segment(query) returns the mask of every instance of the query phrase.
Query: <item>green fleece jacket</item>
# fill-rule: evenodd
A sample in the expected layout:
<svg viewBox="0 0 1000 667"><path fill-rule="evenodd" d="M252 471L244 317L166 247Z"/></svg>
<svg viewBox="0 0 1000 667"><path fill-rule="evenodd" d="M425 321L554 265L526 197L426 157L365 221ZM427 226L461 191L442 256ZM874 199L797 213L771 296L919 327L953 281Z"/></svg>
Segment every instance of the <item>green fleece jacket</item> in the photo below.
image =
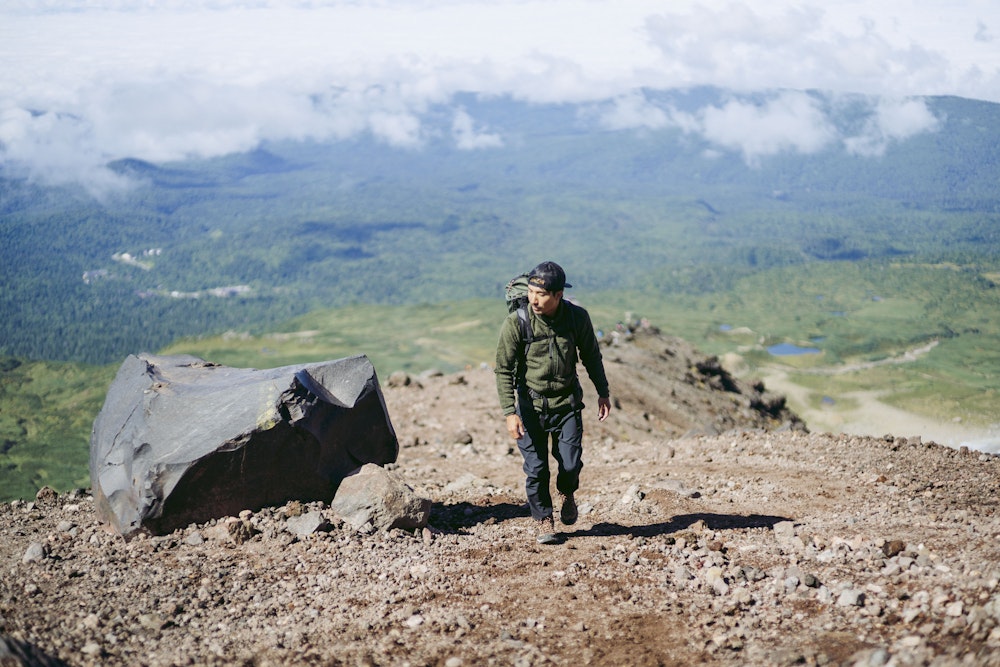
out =
<svg viewBox="0 0 1000 667"><path fill-rule="evenodd" d="M609 397L609 390L601 353L589 314L584 308L563 300L551 318L535 315L528 309L529 319L535 339L527 348L527 355L516 312L510 313L502 324L497 348L495 372L500 403L505 416L515 413L515 398L520 376L522 359L524 363L523 377L526 387L548 398L549 409L558 409L569 405L572 400L572 391L577 383L577 362L582 362L600 397Z"/></svg>

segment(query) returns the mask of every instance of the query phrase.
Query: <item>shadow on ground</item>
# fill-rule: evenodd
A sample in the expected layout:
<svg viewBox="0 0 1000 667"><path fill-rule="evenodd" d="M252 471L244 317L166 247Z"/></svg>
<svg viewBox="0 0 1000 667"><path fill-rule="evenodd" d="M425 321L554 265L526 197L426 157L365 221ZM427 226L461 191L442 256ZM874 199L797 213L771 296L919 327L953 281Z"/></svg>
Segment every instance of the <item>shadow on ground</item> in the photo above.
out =
<svg viewBox="0 0 1000 667"><path fill-rule="evenodd" d="M620 536L624 535L650 537L675 533L690 527L700 521L704 521L705 526L712 530L734 530L760 528L772 528L778 522L792 520L786 517L752 514L748 515L697 513L676 516L665 522L643 525L628 526L605 522L594 524L591 528L562 533L567 538L597 536Z"/></svg>
<svg viewBox="0 0 1000 667"><path fill-rule="evenodd" d="M711 530L736 530L760 528L772 528L776 523L792 520L788 517L753 514L747 515L704 513L676 515L667 521L643 525L625 525L603 521L584 529L574 529L557 525L563 538L622 536L651 537L679 532L701 521ZM467 502L462 502L450 505L434 504L429 523L439 530L461 532L475 525L490 525L511 519L530 517L526 505L508 502L493 504L478 504Z"/></svg>
<svg viewBox="0 0 1000 667"><path fill-rule="evenodd" d="M531 516L525 504L521 503L502 502L494 504L478 504L467 502L462 502L445 506L436 502L432 507L429 524L440 530L464 532L464 529L481 524L490 525L506 520Z"/></svg>
<svg viewBox="0 0 1000 667"><path fill-rule="evenodd" d="M46 653L33 644L0 635L0 665L10 665L14 667L26 666L37 667L70 667L68 663Z"/></svg>

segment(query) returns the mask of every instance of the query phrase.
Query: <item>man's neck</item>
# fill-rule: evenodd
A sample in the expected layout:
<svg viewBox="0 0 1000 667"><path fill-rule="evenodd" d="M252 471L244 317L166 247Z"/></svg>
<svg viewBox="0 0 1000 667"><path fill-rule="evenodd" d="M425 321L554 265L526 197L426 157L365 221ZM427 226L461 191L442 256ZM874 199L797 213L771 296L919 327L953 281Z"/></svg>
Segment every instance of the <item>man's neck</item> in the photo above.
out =
<svg viewBox="0 0 1000 667"><path fill-rule="evenodd" d="M547 315L540 313L537 315L547 322L549 322L557 318L561 311L563 307L563 300L560 300L556 307L553 311L551 315Z"/></svg>

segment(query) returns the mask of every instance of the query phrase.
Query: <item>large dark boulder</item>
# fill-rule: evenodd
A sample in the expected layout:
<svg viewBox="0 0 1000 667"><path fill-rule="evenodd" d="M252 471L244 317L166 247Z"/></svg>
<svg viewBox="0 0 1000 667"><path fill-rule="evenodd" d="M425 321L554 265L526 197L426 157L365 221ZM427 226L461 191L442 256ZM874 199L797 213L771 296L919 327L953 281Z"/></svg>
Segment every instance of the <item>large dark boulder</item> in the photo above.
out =
<svg viewBox="0 0 1000 667"><path fill-rule="evenodd" d="M98 515L120 534L127 536L142 529L160 535L190 524L294 500L330 502L343 478L366 463L388 464L397 458L398 444L372 363L363 355L328 362L263 370L225 367L190 356L129 356L119 369L93 427L90 448L90 474Z"/></svg>

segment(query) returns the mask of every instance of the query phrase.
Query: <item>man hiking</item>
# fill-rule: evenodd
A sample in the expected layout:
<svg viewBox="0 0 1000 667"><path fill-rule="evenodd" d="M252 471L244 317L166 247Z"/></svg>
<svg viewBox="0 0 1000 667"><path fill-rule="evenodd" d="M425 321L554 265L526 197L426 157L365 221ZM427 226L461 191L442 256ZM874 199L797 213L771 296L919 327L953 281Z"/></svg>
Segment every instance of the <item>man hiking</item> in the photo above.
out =
<svg viewBox="0 0 1000 667"><path fill-rule="evenodd" d="M563 290L568 287L563 269L549 260L536 266L528 276L528 313L511 312L502 324L497 349L495 370L499 397L509 434L516 440L524 461L525 487L532 518L538 522L537 541L543 545L559 542L554 526L548 455L551 436L551 452L557 463L556 489L562 497L559 520L566 525L575 524L578 514L574 494L578 488L582 461L582 389L577 374L577 361L582 362L598 394L598 418L603 422L610 413L609 389L600 350L589 315L585 309L563 299Z"/></svg>

